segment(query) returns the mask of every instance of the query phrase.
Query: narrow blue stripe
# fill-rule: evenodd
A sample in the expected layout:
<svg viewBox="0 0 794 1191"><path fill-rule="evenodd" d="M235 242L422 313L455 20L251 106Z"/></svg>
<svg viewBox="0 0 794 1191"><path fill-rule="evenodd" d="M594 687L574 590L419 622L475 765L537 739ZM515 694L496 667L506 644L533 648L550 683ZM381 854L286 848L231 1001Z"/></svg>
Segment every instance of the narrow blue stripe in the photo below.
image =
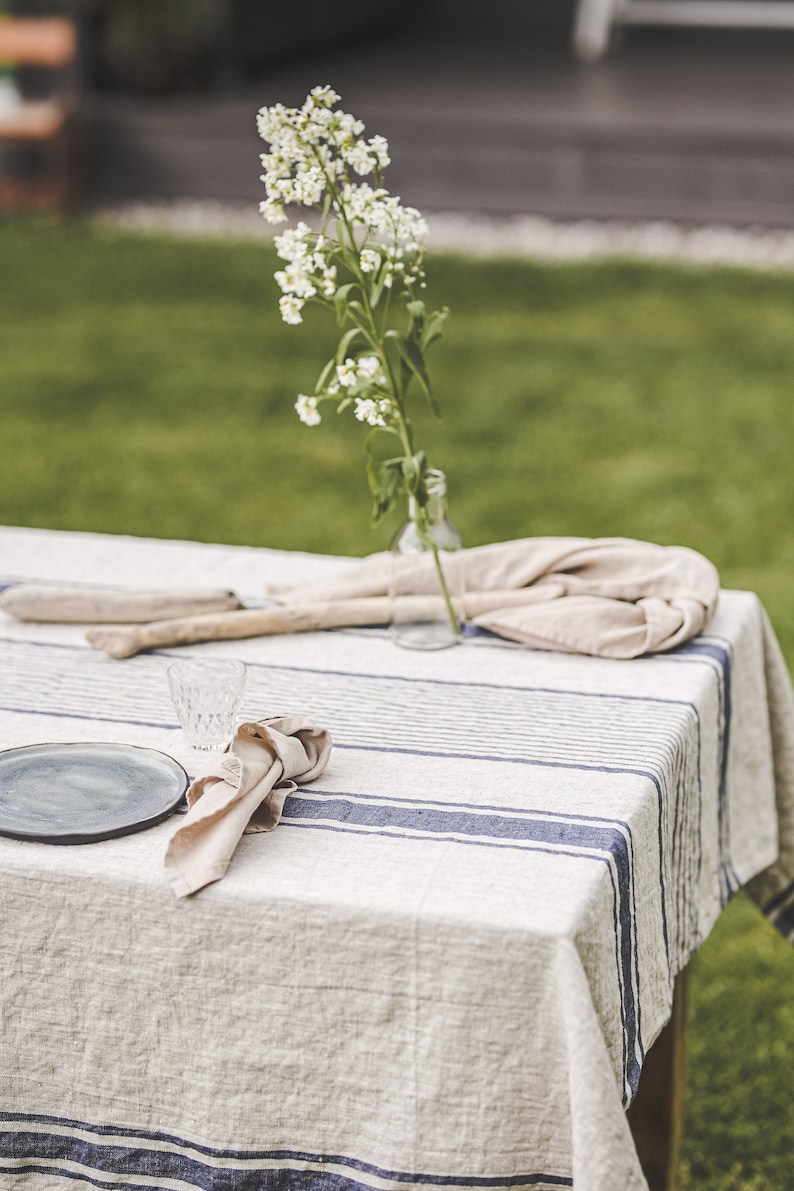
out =
<svg viewBox="0 0 794 1191"><path fill-rule="evenodd" d="M169 723L122 718L114 716L102 716L94 714L89 715L83 713L51 711L31 707L27 708L16 706L10 706L0 705L0 711L16 714L32 715L40 717L102 723L115 723L146 727L171 731L179 731L179 725Z"/></svg>
<svg viewBox="0 0 794 1191"><path fill-rule="evenodd" d="M68 1133L45 1133L20 1129L0 1135L0 1158L23 1160L26 1168L42 1159L78 1163L94 1171L97 1176L108 1174L161 1179L180 1179L204 1191L255 1191L300 1185L308 1191L320 1191L326 1187L342 1189L370 1186L353 1176L322 1170L324 1164L342 1165L352 1171L403 1184L484 1188L535 1186L543 1182L555 1186L572 1186L571 1178L539 1173L504 1176L472 1176L434 1175L388 1170L340 1155L284 1150L258 1151L219 1149L196 1145L176 1136L150 1131L115 1128L37 1115L1 1114L2 1120L52 1124L92 1133L105 1139L101 1142L78 1137ZM217 1159L246 1164L246 1169L217 1168L187 1154L113 1143L113 1137L162 1142L196 1151ZM268 1162L309 1162L320 1166L320 1170L300 1171L290 1167L250 1169L251 1161ZM64 1169L57 1172L72 1178L86 1177ZM34 1167L40 1173L53 1173L52 1167ZM125 1181L124 1188L140 1186ZM105 1184L92 1177L97 1186Z"/></svg>
<svg viewBox="0 0 794 1191"><path fill-rule="evenodd" d="M732 659L730 646L717 644L704 640L696 640L686 643L681 648L681 653L709 657L719 665L722 675L723 719L720 743L720 757L718 799L718 822L720 839L724 905L741 885L732 863L730 840L730 825L728 791L728 767L732 722Z"/></svg>
<svg viewBox="0 0 794 1191"><path fill-rule="evenodd" d="M55 1176L67 1179L78 1180L82 1183L110 1191L171 1191L162 1186L158 1189L156 1184L149 1182L145 1184L130 1181L126 1181L121 1185L115 1177L109 1181L84 1172L78 1174L68 1169L50 1165L45 1166L24 1160L23 1165L16 1161L13 1166L5 1167L0 1166L0 1173L4 1169L11 1174L39 1174L50 1177ZM257 1191L253 1186L247 1191Z"/></svg>

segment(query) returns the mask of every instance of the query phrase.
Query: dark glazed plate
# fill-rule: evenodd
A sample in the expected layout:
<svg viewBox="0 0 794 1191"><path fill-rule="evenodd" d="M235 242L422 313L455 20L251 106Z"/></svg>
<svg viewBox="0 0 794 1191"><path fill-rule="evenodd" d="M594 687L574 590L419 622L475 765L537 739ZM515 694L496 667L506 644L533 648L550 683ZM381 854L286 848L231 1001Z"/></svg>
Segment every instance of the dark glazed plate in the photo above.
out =
<svg viewBox="0 0 794 1191"><path fill-rule="evenodd" d="M137 832L163 820L175 810L182 800L190 780L182 766L170 756L152 749L117 743L49 743L26 746L0 752L0 835L55 844L75 844L95 842Z"/></svg>

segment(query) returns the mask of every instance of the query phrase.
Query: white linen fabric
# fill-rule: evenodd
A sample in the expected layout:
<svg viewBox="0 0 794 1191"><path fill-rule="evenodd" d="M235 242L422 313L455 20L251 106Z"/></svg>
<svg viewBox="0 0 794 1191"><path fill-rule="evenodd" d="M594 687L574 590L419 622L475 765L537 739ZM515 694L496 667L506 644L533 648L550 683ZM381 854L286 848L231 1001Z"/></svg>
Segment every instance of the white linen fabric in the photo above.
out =
<svg viewBox="0 0 794 1191"><path fill-rule="evenodd" d="M11 1191L61 1191L78 1186L205 1191L398 1191L402 1188L646 1191L623 1108L634 1095L645 1054L669 1016L674 979L709 931L732 892L747 883L786 934L794 936L794 711L790 683L763 609L751 593L722 592L707 631L670 652L625 661L524 648L476 631L463 646L432 654L397 649L382 630L350 630L191 646L194 653L242 658L249 670L242 714L251 721L300 711L333 734L334 750L320 779L287 794L277 830L243 835L225 877L193 897L175 898L162 864L173 822L117 840L70 848L0 838L0 985L3 990L3 1056L0 1083L0 1181ZM48 740L118 741L161 749L192 767L168 697L165 672L176 650L115 661L89 648L76 625L24 624L0 619L0 745L7 748ZM0 584L17 580L142 586L226 584L247 599L271 584L318 579L353 561L212 546L9 529L0 531Z"/></svg>
<svg viewBox="0 0 794 1191"><path fill-rule="evenodd" d="M528 646L623 659L672 649L702 631L716 606L720 581L715 567L699 553L684 547L666 547L625 538L590 539L553 537L521 539L465 549L455 556L468 593L531 587L548 593L548 600L490 611L475 618L475 625ZM318 580L289 587L275 586L273 594L284 600L341 599L388 594L391 559L386 552L370 555L357 566ZM434 563L429 553L401 560L402 582L421 594L435 590Z"/></svg>

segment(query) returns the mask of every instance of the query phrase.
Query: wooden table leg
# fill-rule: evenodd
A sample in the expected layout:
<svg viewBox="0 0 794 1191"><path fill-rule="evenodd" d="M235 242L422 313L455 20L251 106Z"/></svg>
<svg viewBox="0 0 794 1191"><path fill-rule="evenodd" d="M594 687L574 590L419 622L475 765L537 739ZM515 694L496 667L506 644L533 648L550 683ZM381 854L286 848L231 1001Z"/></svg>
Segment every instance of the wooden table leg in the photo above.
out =
<svg viewBox="0 0 794 1191"><path fill-rule="evenodd" d="M673 1191L682 1135L685 1085L687 994L688 971L684 969L676 979L671 1018L646 1056L637 1093L627 1114L640 1161L651 1191Z"/></svg>

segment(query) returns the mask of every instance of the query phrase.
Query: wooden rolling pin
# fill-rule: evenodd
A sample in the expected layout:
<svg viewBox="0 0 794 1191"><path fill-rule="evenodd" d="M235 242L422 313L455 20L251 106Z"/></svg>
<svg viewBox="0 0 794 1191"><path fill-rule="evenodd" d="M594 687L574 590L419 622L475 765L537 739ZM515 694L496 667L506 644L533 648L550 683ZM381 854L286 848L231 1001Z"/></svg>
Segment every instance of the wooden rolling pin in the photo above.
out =
<svg viewBox="0 0 794 1191"><path fill-rule="evenodd" d="M8 588L0 597L0 609L21 620L56 623L139 623L200 614L220 613L242 608L242 603L233 592L220 588L115 590L103 588L18 584Z"/></svg>
<svg viewBox="0 0 794 1191"><path fill-rule="evenodd" d="M126 658L144 650L209 641L244 638L345 627L384 625L391 620L392 601L388 597L380 596L323 602L315 602L172 619L146 624L109 627L98 626L87 631L86 638L91 645L115 658ZM564 594L564 583L549 582L538 586L507 591L470 593L455 604L467 619L502 608L546 601ZM441 597L419 596L400 597L401 613L417 620L437 613Z"/></svg>

